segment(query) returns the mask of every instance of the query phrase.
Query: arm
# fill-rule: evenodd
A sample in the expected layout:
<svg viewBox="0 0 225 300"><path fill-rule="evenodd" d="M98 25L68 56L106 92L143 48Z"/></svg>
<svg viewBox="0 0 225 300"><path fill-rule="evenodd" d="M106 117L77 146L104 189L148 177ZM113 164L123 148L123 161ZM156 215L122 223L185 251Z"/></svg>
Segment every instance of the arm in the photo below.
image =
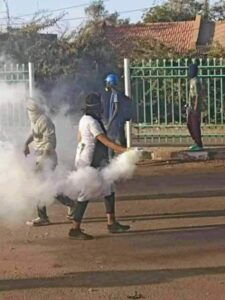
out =
<svg viewBox="0 0 225 300"><path fill-rule="evenodd" d="M115 152L122 153L126 151L127 149L113 142L109 139L108 138L105 134L101 134L96 137L102 144L103 144L107 147L115 151Z"/></svg>
<svg viewBox="0 0 225 300"><path fill-rule="evenodd" d="M196 86L200 83L197 82L197 78L191 85L191 90L193 102L193 108L194 112L196 112L198 107L199 93L199 88Z"/></svg>
<svg viewBox="0 0 225 300"><path fill-rule="evenodd" d="M33 134L30 134L25 143L24 147L24 151L23 151L25 156L29 155L30 154L29 145L29 144L33 142Z"/></svg>
<svg viewBox="0 0 225 300"><path fill-rule="evenodd" d="M115 118L118 112L119 108L118 102L115 102L114 105L115 105L115 109L111 118L109 121L108 125L107 126L107 130L109 130L113 121Z"/></svg>
<svg viewBox="0 0 225 300"><path fill-rule="evenodd" d="M80 142L81 140L81 134L79 130L78 129L77 137L77 141Z"/></svg>
<svg viewBox="0 0 225 300"><path fill-rule="evenodd" d="M194 102L194 111L197 111L198 103L199 99L199 95L201 97L202 107L203 110L207 109L206 108L206 100L205 89L203 85L202 84L199 92L199 94L197 90L196 89L196 94Z"/></svg>
<svg viewBox="0 0 225 300"><path fill-rule="evenodd" d="M194 111L197 111L198 103L198 96L199 95L195 96L194 105Z"/></svg>

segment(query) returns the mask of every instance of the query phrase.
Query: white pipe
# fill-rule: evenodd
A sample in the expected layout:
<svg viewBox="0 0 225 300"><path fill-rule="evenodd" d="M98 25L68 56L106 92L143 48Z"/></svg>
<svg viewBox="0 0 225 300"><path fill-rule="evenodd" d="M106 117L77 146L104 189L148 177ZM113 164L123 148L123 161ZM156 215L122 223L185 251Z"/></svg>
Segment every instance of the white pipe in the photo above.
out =
<svg viewBox="0 0 225 300"><path fill-rule="evenodd" d="M130 63L129 59L125 58L124 61L124 77L125 91L125 95L131 98L131 91L130 68ZM132 143L131 136L131 128L132 126L131 121L127 121L126 124L126 132L127 144L127 148L130 148Z"/></svg>
<svg viewBox="0 0 225 300"><path fill-rule="evenodd" d="M28 63L29 79L29 96L32 97L33 97L34 81L34 64L30 62Z"/></svg>

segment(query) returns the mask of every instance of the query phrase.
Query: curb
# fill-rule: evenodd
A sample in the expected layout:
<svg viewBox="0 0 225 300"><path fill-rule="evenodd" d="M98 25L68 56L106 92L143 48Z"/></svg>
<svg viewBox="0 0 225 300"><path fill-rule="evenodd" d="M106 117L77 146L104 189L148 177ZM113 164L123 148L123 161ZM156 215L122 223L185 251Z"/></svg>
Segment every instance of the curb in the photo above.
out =
<svg viewBox="0 0 225 300"><path fill-rule="evenodd" d="M225 149L223 148L214 148L206 149L203 151L196 152L192 152L184 150L171 150L159 148L157 149L153 149L149 148L148 150L144 150L143 153L143 159L149 159L155 161L174 161L172 160L179 161L196 161L217 160L224 160L225 158Z"/></svg>
<svg viewBox="0 0 225 300"><path fill-rule="evenodd" d="M225 196L225 190L213 190L209 191L204 191L185 192L177 193L166 193L148 194L126 195L122 195L118 194L117 196L117 200L119 201L123 201L142 200L160 200L179 198L206 198L217 197L221 197Z"/></svg>

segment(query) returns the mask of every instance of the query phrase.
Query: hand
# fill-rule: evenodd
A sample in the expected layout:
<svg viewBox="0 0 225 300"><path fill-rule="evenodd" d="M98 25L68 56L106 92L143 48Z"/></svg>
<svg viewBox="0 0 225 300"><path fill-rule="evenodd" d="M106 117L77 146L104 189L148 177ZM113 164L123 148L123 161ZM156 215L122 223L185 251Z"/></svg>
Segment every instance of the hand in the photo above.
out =
<svg viewBox="0 0 225 300"><path fill-rule="evenodd" d="M25 145L24 150L23 152L25 156L28 156L30 153L29 146L27 145Z"/></svg>

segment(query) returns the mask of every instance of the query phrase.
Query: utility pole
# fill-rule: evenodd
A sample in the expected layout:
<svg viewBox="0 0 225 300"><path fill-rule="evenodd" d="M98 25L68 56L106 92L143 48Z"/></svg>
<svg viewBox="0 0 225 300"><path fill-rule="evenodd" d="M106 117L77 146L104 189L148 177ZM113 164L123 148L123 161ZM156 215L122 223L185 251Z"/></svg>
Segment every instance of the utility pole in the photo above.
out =
<svg viewBox="0 0 225 300"><path fill-rule="evenodd" d="M8 1L7 0L3 0L3 2L5 6L7 19L7 28L9 29L11 24L9 23L11 23L10 20L11 22L9 8Z"/></svg>
<svg viewBox="0 0 225 300"><path fill-rule="evenodd" d="M210 2L209 0L204 0L203 7L203 13L204 19L209 19L209 15L210 5L209 1Z"/></svg>

